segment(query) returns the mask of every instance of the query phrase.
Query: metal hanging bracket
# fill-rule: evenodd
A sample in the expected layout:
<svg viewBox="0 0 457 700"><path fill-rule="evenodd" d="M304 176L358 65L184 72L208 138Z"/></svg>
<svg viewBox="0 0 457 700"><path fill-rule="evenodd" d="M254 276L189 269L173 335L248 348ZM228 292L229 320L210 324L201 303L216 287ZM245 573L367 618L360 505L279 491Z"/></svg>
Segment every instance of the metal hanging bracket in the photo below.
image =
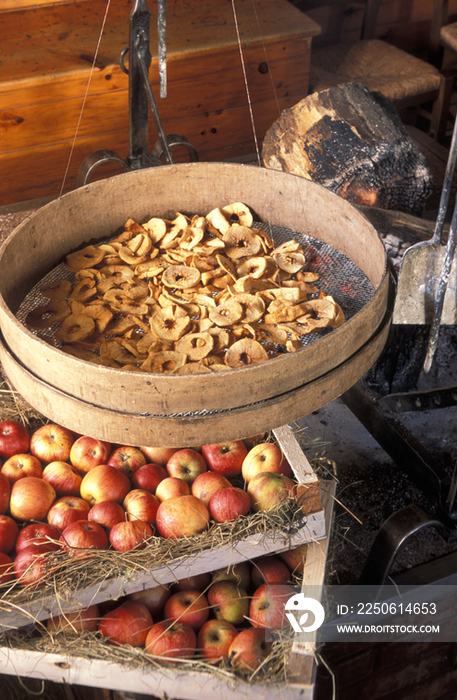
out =
<svg viewBox="0 0 457 700"><path fill-rule="evenodd" d="M124 160L115 151L104 149L94 152L84 160L78 174L77 187L87 184L96 168L109 162L117 162L128 171L163 165L162 157L166 164L174 164L171 149L177 145L187 148L190 160L194 162L198 162L198 153L185 137L177 134L167 135L165 133L149 78L149 68L151 64L151 55L149 49L150 12L146 0L134 0L134 4L130 17L129 45L122 50L120 56L120 67L129 76L129 154ZM161 96L166 96L165 0L158 0L159 70ZM158 137L151 152L148 151L148 123L150 109ZM128 69L125 64L127 53L130 59Z"/></svg>

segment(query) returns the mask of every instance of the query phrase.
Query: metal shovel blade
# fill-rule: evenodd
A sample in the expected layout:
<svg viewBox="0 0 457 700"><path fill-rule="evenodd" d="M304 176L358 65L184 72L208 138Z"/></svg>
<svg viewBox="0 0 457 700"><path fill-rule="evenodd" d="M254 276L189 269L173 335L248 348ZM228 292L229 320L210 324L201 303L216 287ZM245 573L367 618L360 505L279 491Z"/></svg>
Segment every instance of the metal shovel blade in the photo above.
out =
<svg viewBox="0 0 457 700"><path fill-rule="evenodd" d="M453 133L441 195L438 214L433 236L430 241L422 242L412 246L404 254L400 270L392 322L396 324L431 325L432 329L429 341L429 349L435 345L440 324L453 325L457 323L457 267L454 254L457 223L457 199L451 223L447 246L442 245L442 233L448 206L457 157L457 119L454 124Z"/></svg>
<svg viewBox="0 0 457 700"><path fill-rule="evenodd" d="M442 245L435 245L430 242L425 245L413 246L406 251L402 263L398 283L392 322L396 324L431 325L433 321L436 295L446 254L446 248ZM457 324L457 266L454 258L448 279L441 318L441 324L450 325Z"/></svg>

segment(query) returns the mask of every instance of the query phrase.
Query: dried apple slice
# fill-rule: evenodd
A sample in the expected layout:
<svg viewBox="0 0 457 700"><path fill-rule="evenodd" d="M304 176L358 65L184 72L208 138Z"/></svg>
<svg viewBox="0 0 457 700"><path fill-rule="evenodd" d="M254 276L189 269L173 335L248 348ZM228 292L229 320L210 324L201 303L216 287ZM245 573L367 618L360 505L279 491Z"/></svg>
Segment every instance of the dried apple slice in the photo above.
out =
<svg viewBox="0 0 457 700"><path fill-rule="evenodd" d="M249 323L257 321L262 318L265 311L265 304L262 297L246 293L238 293L233 298L240 303L241 303L244 309L244 314L241 320L244 323Z"/></svg>
<svg viewBox="0 0 457 700"><path fill-rule="evenodd" d="M223 328L215 327L208 329L208 333L213 337L214 346L213 347L213 353L215 354L219 353L229 347L231 340L231 336L229 331Z"/></svg>
<svg viewBox="0 0 457 700"><path fill-rule="evenodd" d="M176 341L180 339L189 328L191 320L180 307L175 306L171 306L156 311L150 318L151 329L159 338L169 341Z"/></svg>
<svg viewBox="0 0 457 700"><path fill-rule="evenodd" d="M181 236L180 245L184 250L188 251L192 250L195 246L201 242L204 236L204 230L200 227L188 227Z"/></svg>
<svg viewBox="0 0 457 700"><path fill-rule="evenodd" d="M140 233L133 238L127 243L127 247L138 257L142 257L150 253L153 245L150 237L145 233Z"/></svg>
<svg viewBox="0 0 457 700"><path fill-rule="evenodd" d="M227 351L225 357L225 364L232 368L236 368L254 364L268 360L268 354L259 342L248 338L242 338L234 343Z"/></svg>
<svg viewBox="0 0 457 700"><path fill-rule="evenodd" d="M149 221L143 224L143 228L146 230L149 235L151 242L154 244L158 243L165 235L167 231L167 224L165 220L158 218L151 218Z"/></svg>
<svg viewBox="0 0 457 700"><path fill-rule="evenodd" d="M89 245L82 249L74 252L67 255L65 264L67 268L74 272L87 268L90 268L100 263L105 256L105 252L95 245Z"/></svg>
<svg viewBox="0 0 457 700"><path fill-rule="evenodd" d="M286 344L286 348L287 352L294 352L301 349L303 346L301 342L298 338L294 338L296 339L291 339L287 340Z"/></svg>
<svg viewBox="0 0 457 700"><path fill-rule="evenodd" d="M132 252L128 246L124 246L119 249L118 254L122 261L126 263L133 266L142 263L146 261L148 256L146 255L139 256Z"/></svg>
<svg viewBox="0 0 457 700"><path fill-rule="evenodd" d="M294 274L302 270L306 262L305 255L301 252L294 252L278 253L277 251L273 251L272 256L279 268L287 273Z"/></svg>
<svg viewBox="0 0 457 700"><path fill-rule="evenodd" d="M236 217L239 224L248 227L252 226L253 221L253 217L251 212L248 206L240 202L236 202L229 205L222 207L222 213L229 222L233 218L231 217Z"/></svg>
<svg viewBox="0 0 457 700"><path fill-rule="evenodd" d="M35 330L44 330L65 319L71 312L70 305L64 300L52 300L45 305L39 306L28 313L25 320L26 325Z"/></svg>
<svg viewBox="0 0 457 700"><path fill-rule="evenodd" d="M219 232L223 234L230 228L230 224L228 219L219 208L215 208L209 212L206 216L206 220Z"/></svg>
<svg viewBox="0 0 457 700"><path fill-rule="evenodd" d="M83 313L91 317L95 321L96 327L96 331L101 334L104 332L108 324L113 318L113 314L111 310L106 306L100 303L100 304L87 305L84 309Z"/></svg>
<svg viewBox="0 0 457 700"><path fill-rule="evenodd" d="M41 294L45 297L51 300L56 301L64 300L70 293L72 289L72 285L71 281L63 279L65 280L59 280L43 285L40 289Z"/></svg>
<svg viewBox="0 0 457 700"><path fill-rule="evenodd" d="M85 314L70 314L62 321L61 325L57 330L55 334L55 338L64 344L71 343L83 340L92 335L95 329L95 324L94 320Z"/></svg>
<svg viewBox="0 0 457 700"><path fill-rule="evenodd" d="M76 283L69 297L71 299L76 301L83 302L87 301L97 294L97 290L96 283L95 279L88 278L80 280Z"/></svg>
<svg viewBox="0 0 457 700"><path fill-rule="evenodd" d="M261 324L255 324L254 329L260 333L263 338L268 341L279 344L285 344L288 338L288 334L286 330L280 328L274 324L263 323Z"/></svg>
<svg viewBox="0 0 457 700"><path fill-rule="evenodd" d="M237 278L237 270L234 263L229 258L219 253L215 256L219 266L223 271L231 277L234 282Z"/></svg>
<svg viewBox="0 0 457 700"><path fill-rule="evenodd" d="M119 285L133 278L135 273L133 269L127 265L109 265L101 268L100 272L105 278L113 280L117 284Z"/></svg>
<svg viewBox="0 0 457 700"><path fill-rule="evenodd" d="M136 317L132 315L127 315L127 316L115 319L110 322L105 329L105 334L109 336L115 336L122 335L132 329L136 328L141 327L141 322L140 317Z"/></svg>
<svg viewBox="0 0 457 700"><path fill-rule="evenodd" d="M117 362L121 365L135 363L137 360L136 356L123 346L122 339L116 338L107 338L109 339L104 339L100 348L100 357L107 357Z"/></svg>
<svg viewBox="0 0 457 700"><path fill-rule="evenodd" d="M146 298L149 292L149 288L146 281L133 278L126 283L122 284L121 287L125 294L130 298L139 300L140 299Z"/></svg>
<svg viewBox="0 0 457 700"><path fill-rule="evenodd" d="M207 332L197 332L195 333L188 333L175 343L175 349L179 352L185 353L190 361L197 361L201 360L212 352L214 344L214 338Z"/></svg>
<svg viewBox="0 0 457 700"><path fill-rule="evenodd" d="M185 354L168 350L169 351L164 351L153 354L149 359L151 369L149 370L153 373L174 373L179 368L186 364L187 358Z"/></svg>
<svg viewBox="0 0 457 700"><path fill-rule="evenodd" d="M225 245L227 256L233 260L238 260L245 257L258 255L261 247L261 243L250 228L237 224L233 224L224 234L222 240Z"/></svg>
<svg viewBox="0 0 457 700"><path fill-rule="evenodd" d="M162 281L164 285L170 288L186 289L195 286L200 280L201 275L197 268L184 265L172 265L166 269L162 275Z"/></svg>
<svg viewBox="0 0 457 700"><path fill-rule="evenodd" d="M233 298L219 305L214 308L210 308L208 314L211 321L216 325L222 327L226 327L231 326L242 319L244 314L244 310L241 304Z"/></svg>
<svg viewBox="0 0 457 700"><path fill-rule="evenodd" d="M237 268L237 273L238 277L250 276L256 279L260 279L267 269L267 261L265 257L261 256L256 256L258 257L253 257L242 262Z"/></svg>

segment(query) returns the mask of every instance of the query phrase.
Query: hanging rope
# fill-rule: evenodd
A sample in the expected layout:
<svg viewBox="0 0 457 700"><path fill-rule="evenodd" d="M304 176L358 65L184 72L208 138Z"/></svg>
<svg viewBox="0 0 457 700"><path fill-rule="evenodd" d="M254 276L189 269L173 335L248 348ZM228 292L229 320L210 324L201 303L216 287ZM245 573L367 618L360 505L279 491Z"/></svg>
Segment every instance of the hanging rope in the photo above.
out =
<svg viewBox="0 0 457 700"><path fill-rule="evenodd" d="M79 115L78 120L69 155L59 195L59 198L63 193L68 175L72 157L74 152L76 141L79 131L85 106L89 91L91 82L96 65L100 46L106 24L108 14L111 2L111 0L107 0L107 2L101 28L97 43L85 92Z"/></svg>
<svg viewBox="0 0 457 700"><path fill-rule="evenodd" d="M231 0L232 8L234 19L238 45L243 74L247 97L250 116L258 164L261 165L261 159L254 116L248 82L247 78L246 69L242 45L240 36L238 19L235 4L235 0Z"/></svg>

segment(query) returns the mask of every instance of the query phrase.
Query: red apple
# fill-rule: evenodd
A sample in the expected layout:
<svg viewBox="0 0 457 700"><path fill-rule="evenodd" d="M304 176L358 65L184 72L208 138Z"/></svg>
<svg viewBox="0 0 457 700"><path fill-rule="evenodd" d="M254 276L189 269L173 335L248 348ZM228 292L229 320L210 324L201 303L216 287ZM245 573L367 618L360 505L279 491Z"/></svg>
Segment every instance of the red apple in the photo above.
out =
<svg viewBox="0 0 457 700"><path fill-rule="evenodd" d="M296 592L293 586L286 584L262 584L254 593L252 597L249 609L249 618L253 627L265 629L278 629L283 627L286 621L285 614L285 606L287 602Z"/></svg>
<svg viewBox="0 0 457 700"><path fill-rule="evenodd" d="M246 491L237 487L221 488L213 494L209 502L209 509L211 517L218 523L229 522L249 513L251 506L250 498Z"/></svg>
<svg viewBox="0 0 457 700"><path fill-rule="evenodd" d="M167 477L159 483L156 489L155 494L159 501L163 501L180 496L190 495L190 488L186 481L183 480L176 477Z"/></svg>
<svg viewBox="0 0 457 700"><path fill-rule="evenodd" d="M208 507L211 496L219 489L232 487L232 483L223 475L212 471L206 471L199 475L194 481L191 486L191 494L202 500Z"/></svg>
<svg viewBox="0 0 457 700"><path fill-rule="evenodd" d="M72 444L69 458L72 465L79 471L85 474L97 466L106 464L108 460L108 449L105 443L98 439L87 436L81 436Z"/></svg>
<svg viewBox="0 0 457 700"><path fill-rule="evenodd" d="M223 620L211 619L206 622L199 631L197 637L197 647L199 655L201 655L202 660L208 663L217 663L229 658L229 650L232 643L238 634L238 630L230 623Z"/></svg>
<svg viewBox="0 0 457 700"><path fill-rule="evenodd" d="M276 443L264 442L253 446L243 461L242 470L242 476L247 484L256 474L263 472L271 472L281 474L290 477L292 476L292 471L288 462L284 456L279 446Z"/></svg>
<svg viewBox="0 0 457 700"><path fill-rule="evenodd" d="M156 520L156 526L161 535L167 538L187 537L201 532L208 528L210 518L209 513L207 508L203 502L191 495L186 495L166 500L161 502L157 511Z"/></svg>
<svg viewBox="0 0 457 700"><path fill-rule="evenodd" d="M72 432L66 428L62 426L50 423L39 428L33 433L30 442L30 450L32 454L45 464L55 461L68 461L71 447L74 441L74 436Z"/></svg>
<svg viewBox="0 0 457 700"><path fill-rule="evenodd" d="M296 574L302 574L304 570L308 548L308 544L304 543L294 548L281 552L278 555L288 567L291 573Z"/></svg>
<svg viewBox="0 0 457 700"><path fill-rule="evenodd" d="M100 501L113 500L121 504L131 487L130 481L126 475L114 467L103 464L95 467L85 474L81 483L80 494L91 506Z"/></svg>
<svg viewBox="0 0 457 700"><path fill-rule="evenodd" d="M200 474L207 471L207 465L205 460L199 452L190 448L187 448L176 451L170 458L167 463L166 468L169 476L180 478L190 485L197 477Z"/></svg>
<svg viewBox="0 0 457 700"><path fill-rule="evenodd" d="M15 520L9 516L1 513L0 518L0 552L8 554L14 549L19 532L18 526Z"/></svg>
<svg viewBox="0 0 457 700"><path fill-rule="evenodd" d="M9 480L0 470L0 514L5 514L8 510L10 503L11 488Z"/></svg>
<svg viewBox="0 0 457 700"><path fill-rule="evenodd" d="M142 603L146 606L153 618L154 618L162 614L166 602L169 598L171 594L170 589L168 585L160 585L152 588L144 589L127 595L127 599L137 601Z"/></svg>
<svg viewBox="0 0 457 700"><path fill-rule="evenodd" d="M255 560L252 567L251 578L253 586L257 589L264 583L273 584L286 584L290 579L290 573L288 568L277 556L266 556Z"/></svg>
<svg viewBox="0 0 457 700"><path fill-rule="evenodd" d="M77 520L66 527L61 534L60 541L65 550L74 557L83 558L91 554L90 550L102 550L108 548L108 537L103 527L96 523L85 520Z"/></svg>
<svg viewBox="0 0 457 700"><path fill-rule="evenodd" d="M126 520L126 514L123 507L115 501L106 500L108 501L101 501L93 505L88 512L87 519L92 522L95 522L109 530L116 524Z"/></svg>
<svg viewBox="0 0 457 700"><path fill-rule="evenodd" d="M10 556L4 552L0 552L0 585L4 584L9 583L15 579L13 562Z"/></svg>
<svg viewBox="0 0 457 700"><path fill-rule="evenodd" d="M24 477L13 484L11 489L10 504L10 512L13 518L20 521L39 520L43 520L52 504L56 498L56 493L52 486L41 478L35 477Z"/></svg>
<svg viewBox="0 0 457 700"><path fill-rule="evenodd" d="M90 509L88 502L81 498L73 496L64 496L54 502L47 513L47 522L63 531L70 524L78 520L86 520Z"/></svg>
<svg viewBox="0 0 457 700"><path fill-rule="evenodd" d="M208 591L207 597L214 616L218 619L222 619L234 625L240 625L246 622L249 610L249 598L245 590L232 581L225 580L214 583Z"/></svg>
<svg viewBox="0 0 457 700"><path fill-rule="evenodd" d="M16 554L20 551L31 544L41 545L44 544L48 545L50 549L55 551L61 548L59 541L61 533L59 529L56 527L47 523L30 523L21 529L16 540Z"/></svg>
<svg viewBox="0 0 457 700"><path fill-rule="evenodd" d="M153 620L151 615L146 606L139 602L130 600L124 602L114 609L102 616L99 622L98 630L103 637L110 643L114 645L122 645L127 644L134 647L143 647L148 633L153 624Z"/></svg>
<svg viewBox="0 0 457 700"><path fill-rule="evenodd" d="M246 446L242 440L233 441L206 445L202 445L202 453L209 466L210 470L222 474L228 478L232 478L241 473L243 461L247 454Z"/></svg>
<svg viewBox="0 0 457 700"><path fill-rule="evenodd" d="M17 553L13 563L15 577L22 586L34 586L38 585L46 578L54 573L58 567L58 563L51 557L51 553L55 551L50 545L44 544L30 544Z"/></svg>
<svg viewBox="0 0 457 700"><path fill-rule="evenodd" d="M132 487L144 489L154 494L159 483L169 476L164 467L158 464L150 463L151 464L146 464L138 468L133 474L131 479Z"/></svg>
<svg viewBox="0 0 457 700"><path fill-rule="evenodd" d="M141 489L133 489L127 493L123 503L123 506L127 514L129 520L138 520L146 522L150 525L155 525L157 511L160 504L159 499L148 491Z"/></svg>
<svg viewBox="0 0 457 700"><path fill-rule="evenodd" d="M211 574L204 572L206 573L192 575L188 577L181 579L176 583L173 584L172 588L173 592L184 590L193 589L201 591L205 591L211 583Z"/></svg>
<svg viewBox="0 0 457 700"><path fill-rule="evenodd" d="M233 641L229 649L229 654L230 664L236 669L253 672L267 658L271 651L272 643L266 640L265 630L261 629L249 628L240 631Z"/></svg>
<svg viewBox="0 0 457 700"><path fill-rule="evenodd" d="M115 467L131 478L137 469L138 469L146 464L146 457L139 449L131 446L122 446L115 449L112 453L107 462L111 466Z"/></svg>
<svg viewBox="0 0 457 700"><path fill-rule="evenodd" d="M86 631L93 632L97 631L100 615L100 611L98 605L92 605L85 609L66 613L50 617L46 622L47 630L51 633L57 633L62 632L70 636L77 636Z"/></svg>
<svg viewBox="0 0 457 700"><path fill-rule="evenodd" d="M111 529L109 533L109 539L110 543L116 551L124 552L136 549L143 549L146 545L146 540L153 535L153 531L151 527L148 523L138 520L133 520L116 523Z"/></svg>
<svg viewBox="0 0 457 700"><path fill-rule="evenodd" d="M196 646L196 636L194 630L188 624L181 622L173 622L169 620L165 620L156 624L149 630L145 644L145 650L148 654L171 660L174 658L179 658L189 659L194 655Z"/></svg>
<svg viewBox="0 0 457 700"><path fill-rule="evenodd" d="M286 498L290 498L294 497L296 483L291 479L284 475L271 472L260 472L249 481L247 491L251 500L251 507L254 512L264 511L278 506Z"/></svg>
<svg viewBox="0 0 457 700"><path fill-rule="evenodd" d="M219 569L214 572L212 578L212 583L215 583L219 581L231 581L247 591L251 582L251 567L248 562L244 561L228 567Z"/></svg>
<svg viewBox="0 0 457 700"><path fill-rule="evenodd" d="M167 601L164 608L164 615L166 619L183 622L190 625L194 631L198 631L208 619L209 613L208 601L205 595L200 591L191 589L179 591L173 594Z"/></svg>
<svg viewBox="0 0 457 700"><path fill-rule="evenodd" d="M77 471L74 467L67 462L57 460L49 463L45 467L42 474L42 478L53 486L58 497L67 496L78 496L80 493L80 487L83 477L81 473Z"/></svg>
<svg viewBox="0 0 457 700"><path fill-rule="evenodd" d="M8 478L11 484L16 481L26 476L42 477L42 468L40 460L29 453L20 453L7 459L1 468L1 472Z"/></svg>
<svg viewBox="0 0 457 700"><path fill-rule="evenodd" d="M147 446L140 446L140 450L146 457L149 462L161 465L161 466L165 467L168 461L173 454L178 451L179 448L151 447Z"/></svg>
<svg viewBox="0 0 457 700"><path fill-rule="evenodd" d="M8 458L16 454L28 452L30 441L29 433L26 428L19 422L12 420L8 420L0 422L0 457L4 458Z"/></svg>

